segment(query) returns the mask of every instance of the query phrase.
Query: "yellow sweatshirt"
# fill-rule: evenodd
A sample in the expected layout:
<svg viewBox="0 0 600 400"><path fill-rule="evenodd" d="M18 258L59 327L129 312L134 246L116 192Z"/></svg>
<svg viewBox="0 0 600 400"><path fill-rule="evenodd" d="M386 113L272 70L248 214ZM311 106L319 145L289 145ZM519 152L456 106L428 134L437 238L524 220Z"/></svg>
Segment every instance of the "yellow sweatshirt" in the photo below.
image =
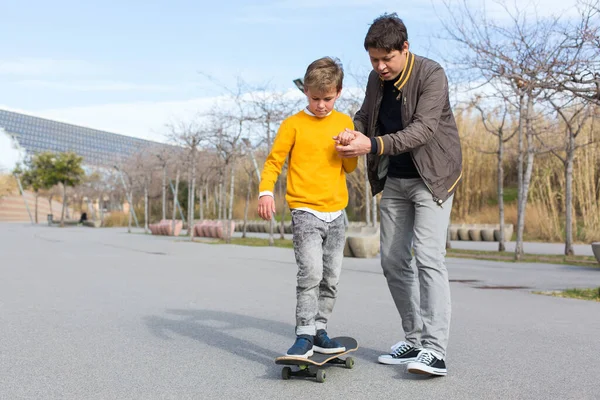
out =
<svg viewBox="0 0 600 400"><path fill-rule="evenodd" d="M348 115L333 110L328 116L321 118L307 114L304 110L282 121L271 151L264 165L259 188L259 192L268 191L273 192L275 183L289 154L286 200L291 208L307 207L317 211L326 212L332 212L344 209L348 203L348 194L345 174L353 171L357 165L357 158L350 158L342 159L335 149L334 137L346 128L353 129L353 122Z"/></svg>

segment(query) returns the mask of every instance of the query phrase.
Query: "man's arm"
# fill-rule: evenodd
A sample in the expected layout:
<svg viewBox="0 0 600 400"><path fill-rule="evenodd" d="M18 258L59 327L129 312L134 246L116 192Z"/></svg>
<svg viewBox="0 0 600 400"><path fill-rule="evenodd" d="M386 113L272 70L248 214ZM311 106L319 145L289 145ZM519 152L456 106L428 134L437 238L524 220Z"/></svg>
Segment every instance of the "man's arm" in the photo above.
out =
<svg viewBox="0 0 600 400"><path fill-rule="evenodd" d="M440 67L431 72L424 81L422 91L419 96L416 109L413 117L413 121L400 132L384 135L379 139L377 152L378 154L393 155L403 153L426 144L432 138L436 131L444 108L448 97L448 85L447 78L443 69Z"/></svg>

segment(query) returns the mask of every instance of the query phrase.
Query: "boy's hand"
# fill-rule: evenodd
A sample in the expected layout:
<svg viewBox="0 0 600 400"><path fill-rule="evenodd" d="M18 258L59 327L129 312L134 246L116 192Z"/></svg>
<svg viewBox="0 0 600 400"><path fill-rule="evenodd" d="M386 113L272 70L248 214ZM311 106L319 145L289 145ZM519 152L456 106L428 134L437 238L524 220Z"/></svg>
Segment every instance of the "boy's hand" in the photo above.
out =
<svg viewBox="0 0 600 400"><path fill-rule="evenodd" d="M275 205L274 198L269 195L264 195L259 198L258 205L258 213L261 218L265 220L270 220L275 212Z"/></svg>
<svg viewBox="0 0 600 400"><path fill-rule="evenodd" d="M342 132L336 136L333 137L333 140L335 140L337 145L345 146L349 144L351 144L349 143L357 137L356 132L347 128Z"/></svg>

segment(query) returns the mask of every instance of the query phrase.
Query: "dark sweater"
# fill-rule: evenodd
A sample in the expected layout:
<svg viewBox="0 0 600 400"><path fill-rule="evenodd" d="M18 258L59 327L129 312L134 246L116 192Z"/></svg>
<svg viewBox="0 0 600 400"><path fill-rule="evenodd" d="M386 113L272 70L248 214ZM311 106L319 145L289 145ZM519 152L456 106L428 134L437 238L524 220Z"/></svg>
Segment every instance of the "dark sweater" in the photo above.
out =
<svg viewBox="0 0 600 400"><path fill-rule="evenodd" d="M397 98L400 92L396 88L393 81L384 81L383 96L379 112L378 121L380 125L380 131L382 135L402 131L401 98ZM389 156L389 164L387 176L397 178L418 178L419 174L412 159L410 152L406 152L393 156Z"/></svg>

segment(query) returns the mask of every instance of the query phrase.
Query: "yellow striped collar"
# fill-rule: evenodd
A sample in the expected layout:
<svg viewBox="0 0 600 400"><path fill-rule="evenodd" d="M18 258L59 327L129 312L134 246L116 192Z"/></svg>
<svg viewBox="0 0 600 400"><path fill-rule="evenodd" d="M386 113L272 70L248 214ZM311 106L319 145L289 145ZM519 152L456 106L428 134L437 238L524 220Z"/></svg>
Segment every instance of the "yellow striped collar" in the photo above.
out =
<svg viewBox="0 0 600 400"><path fill-rule="evenodd" d="M415 56L411 52L407 52L406 63L404 68L402 72L399 77L393 85L400 91L407 82L411 75L414 66Z"/></svg>

